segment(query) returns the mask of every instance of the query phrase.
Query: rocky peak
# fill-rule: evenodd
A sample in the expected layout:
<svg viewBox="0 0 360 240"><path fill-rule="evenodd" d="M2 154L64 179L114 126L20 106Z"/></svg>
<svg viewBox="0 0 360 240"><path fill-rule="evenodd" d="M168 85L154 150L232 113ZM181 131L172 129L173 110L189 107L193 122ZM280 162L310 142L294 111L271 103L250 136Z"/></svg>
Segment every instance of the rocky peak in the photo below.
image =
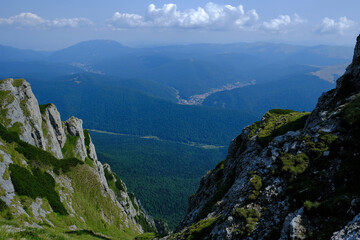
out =
<svg viewBox="0 0 360 240"><path fill-rule="evenodd" d="M95 148L88 130L83 129L82 120L74 117L63 122L54 104L39 105L32 91L29 83L22 79L5 79L0 82L0 207L0 220L4 214L4 211L22 225L34 228L43 228L44 223L52 228L60 228L62 233L69 230L74 231L83 228L87 230L93 228L97 231L114 232L114 236L129 239L131 235L137 234L146 231L156 231L155 223L142 207L133 194L127 192L127 188L120 178L112 171L109 165L104 165L98 160ZM107 239L103 234L96 235L93 231L92 235ZM23 179L25 175L28 179ZM22 229L18 231L26 231Z"/></svg>
<svg viewBox="0 0 360 240"><path fill-rule="evenodd" d="M352 63L348 66L344 75L339 78L336 82L336 88L330 91L323 93L318 102L316 108L312 112L308 120L306 125L306 129L310 129L317 126L319 127L322 121L327 114L335 111L339 106L343 106L345 103L349 101L349 97L353 96L360 92L360 34L357 38L357 42L354 50L354 54Z"/></svg>
<svg viewBox="0 0 360 240"><path fill-rule="evenodd" d="M75 155L76 156L82 160L84 160L88 156L85 144L85 140L84 131L82 125L83 124L82 120L75 117L71 117L71 118L65 121L65 123L66 129L68 134L76 138L76 142Z"/></svg>
<svg viewBox="0 0 360 240"><path fill-rule="evenodd" d="M342 77L338 79L336 88L322 95L319 99L317 106L311 114L277 109L268 111L261 120L245 128L242 132L230 145L227 158L210 171L201 179L200 186L195 195L189 198L189 208L186 216L179 226L176 233L166 239L331 239L360 239L359 227L360 199L359 177L360 135L360 35L355 48L353 61Z"/></svg>
<svg viewBox="0 0 360 240"><path fill-rule="evenodd" d="M41 128L42 124L41 115L38 102L31 90L30 84L22 79L6 79L1 81L0 86L0 91L2 91L2 105L1 103L2 112L1 116L2 124L6 127L14 126L15 123L17 123L19 133L21 139L33 145L41 148L45 148L45 146L42 129Z"/></svg>

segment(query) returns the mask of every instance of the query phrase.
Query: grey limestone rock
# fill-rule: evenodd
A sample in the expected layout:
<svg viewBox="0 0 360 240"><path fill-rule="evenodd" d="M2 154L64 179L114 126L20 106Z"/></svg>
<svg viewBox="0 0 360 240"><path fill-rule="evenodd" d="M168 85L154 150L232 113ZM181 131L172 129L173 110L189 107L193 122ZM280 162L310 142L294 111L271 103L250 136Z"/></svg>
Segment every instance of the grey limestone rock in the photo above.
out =
<svg viewBox="0 0 360 240"><path fill-rule="evenodd" d="M45 149L44 148L45 145L41 125L42 127L42 120L38 102L31 90L30 84L23 80L5 79L0 84L0 91L7 91L12 97L13 101L9 102L5 105L3 104L2 108L5 108L7 112L6 118L10 120L8 125L6 127L12 126L18 121L21 125L21 129L20 138L24 141L35 146Z"/></svg>
<svg viewBox="0 0 360 240"><path fill-rule="evenodd" d="M87 156L87 152L85 144L85 139L82 124L82 120L75 117L71 117L71 118L65 121L65 124L67 132L72 136L77 137L75 149L74 149L76 157L84 161Z"/></svg>
<svg viewBox="0 0 360 240"><path fill-rule="evenodd" d="M11 160L11 156L4 152L5 151L0 150L0 154L3 161L0 161L0 189L3 190L5 195L0 197L8 206L11 206L11 202L12 200L15 196L15 192L13 184L9 175L7 179L4 175L6 171L7 171L9 166L9 165L14 162Z"/></svg>
<svg viewBox="0 0 360 240"><path fill-rule="evenodd" d="M344 228L339 231L335 232L331 238L331 240L355 240L360 239L360 214L357 214L352 221L347 224Z"/></svg>

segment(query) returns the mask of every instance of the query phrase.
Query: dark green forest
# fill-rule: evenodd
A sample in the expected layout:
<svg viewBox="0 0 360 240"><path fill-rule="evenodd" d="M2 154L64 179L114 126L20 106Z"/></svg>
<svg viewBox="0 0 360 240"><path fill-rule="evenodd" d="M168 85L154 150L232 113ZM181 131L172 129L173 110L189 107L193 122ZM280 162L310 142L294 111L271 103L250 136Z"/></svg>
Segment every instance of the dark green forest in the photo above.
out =
<svg viewBox="0 0 360 240"><path fill-rule="evenodd" d="M125 181L129 191L134 192L136 196L141 202L147 211L156 218L166 220L172 229L181 221L185 214L187 209L188 197L196 191L201 177L209 170L213 168L220 160L226 157L227 147L211 149L206 149L197 147L193 147L178 143L133 137L120 136L91 132L90 133L94 142L99 159L102 162L109 163L114 171Z"/></svg>

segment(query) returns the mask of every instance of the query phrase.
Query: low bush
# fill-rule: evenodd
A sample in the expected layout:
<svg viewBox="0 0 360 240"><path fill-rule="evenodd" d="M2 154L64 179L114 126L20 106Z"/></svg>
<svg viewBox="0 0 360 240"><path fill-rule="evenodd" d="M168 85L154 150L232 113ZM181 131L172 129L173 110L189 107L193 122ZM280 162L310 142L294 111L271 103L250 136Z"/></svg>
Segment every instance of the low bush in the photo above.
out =
<svg viewBox="0 0 360 240"><path fill-rule="evenodd" d="M304 202L304 206L305 210L309 212L314 209L317 209L320 205L320 203L316 201L315 202L309 201L308 200Z"/></svg>
<svg viewBox="0 0 360 240"><path fill-rule="evenodd" d="M282 154L280 157L281 163L282 161L282 170L291 174L292 177L302 173L305 171L309 163L309 159L307 155L305 153L302 153L294 155L292 154Z"/></svg>
<svg viewBox="0 0 360 240"><path fill-rule="evenodd" d="M260 190L262 186L262 180L260 176L258 175L253 175L250 180L251 185L253 189L253 190L249 197L249 200L256 200L260 194Z"/></svg>
<svg viewBox="0 0 360 240"><path fill-rule="evenodd" d="M284 134L290 131L295 131L299 130L303 128L308 117L310 113L304 112L297 112L290 110L273 109L265 114L265 121L261 124L260 128L261 128L258 134L258 139L261 145L265 146L276 137Z"/></svg>
<svg viewBox="0 0 360 240"><path fill-rule="evenodd" d="M155 232L156 230L155 228L150 225L146 219L143 214L139 214L135 216L135 220L137 223L141 225L145 233L146 232Z"/></svg>
<svg viewBox="0 0 360 240"><path fill-rule="evenodd" d="M47 199L54 212L56 212L62 215L67 215L67 212L64 206L61 202L58 194L55 190L55 181L51 175L36 168L31 169L32 173L27 169L14 164L10 164L9 168L11 172L10 174L15 190L18 195L22 195L27 196L33 199L36 199L36 197L43 197Z"/></svg>
<svg viewBox="0 0 360 240"><path fill-rule="evenodd" d="M259 211L255 208L247 208L249 209L241 208L236 208L233 213L233 216L244 221L244 225L241 230L240 234L242 235L246 233L248 235L250 235L255 229L256 225L259 220L261 215Z"/></svg>
<svg viewBox="0 0 360 240"><path fill-rule="evenodd" d="M52 104L49 103L47 104L39 105L39 107L41 114L45 114L46 108Z"/></svg>
<svg viewBox="0 0 360 240"><path fill-rule="evenodd" d="M162 237L158 234L153 232L146 232L148 233L144 233L140 235L136 236L134 240L153 240L151 239Z"/></svg>
<svg viewBox="0 0 360 240"><path fill-rule="evenodd" d="M185 232L183 238L189 240L194 240L203 239L208 236L219 219L220 216L216 217L201 220L194 224L189 227Z"/></svg>
<svg viewBox="0 0 360 240"><path fill-rule="evenodd" d="M359 126L360 120L360 95L353 100L345 106L341 113L341 118L343 122L344 123L349 126Z"/></svg>

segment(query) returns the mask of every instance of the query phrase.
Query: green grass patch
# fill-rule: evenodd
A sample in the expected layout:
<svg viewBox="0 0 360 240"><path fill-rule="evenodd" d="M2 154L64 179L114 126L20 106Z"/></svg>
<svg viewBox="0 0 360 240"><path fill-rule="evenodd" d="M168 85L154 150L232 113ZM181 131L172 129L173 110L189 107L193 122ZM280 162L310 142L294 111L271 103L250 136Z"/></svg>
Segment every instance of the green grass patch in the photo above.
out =
<svg viewBox="0 0 360 240"><path fill-rule="evenodd" d="M0 212L4 211L4 210L8 209L8 207L5 202L1 199L0 200Z"/></svg>
<svg viewBox="0 0 360 240"><path fill-rule="evenodd" d="M87 151L87 155L90 156L90 146L91 140L88 129L86 129L82 132L84 133L84 138L85 146Z"/></svg>
<svg viewBox="0 0 360 240"><path fill-rule="evenodd" d="M258 121L249 126L250 132L248 135L248 139L249 139L254 136L255 136L256 130L258 130L258 129L260 125L260 121Z"/></svg>
<svg viewBox="0 0 360 240"><path fill-rule="evenodd" d="M13 87L19 87L26 81L23 79L14 79L12 83Z"/></svg>
<svg viewBox="0 0 360 240"><path fill-rule="evenodd" d="M4 218L6 220L12 220L13 218L13 216L10 209L5 202L1 199L0 200L0 216Z"/></svg>
<svg viewBox="0 0 360 240"><path fill-rule="evenodd" d="M304 202L304 206L305 210L309 212L314 209L317 209L320 205L321 204L317 201L313 202L308 200Z"/></svg>
<svg viewBox="0 0 360 240"><path fill-rule="evenodd" d="M262 187L262 180L260 176L258 175L253 175L250 180L251 185L253 189L253 190L249 197L249 200L256 200L260 194L260 190Z"/></svg>
<svg viewBox="0 0 360 240"><path fill-rule="evenodd" d="M258 133L258 139L261 145L265 146L276 137L284 134L290 131L296 131L303 128L308 117L310 113L306 112L297 112L290 110L273 109L265 114L265 121L260 125L260 129Z"/></svg>
<svg viewBox="0 0 360 240"><path fill-rule="evenodd" d="M2 125L3 123L6 127L7 126L12 122L7 118L7 113L8 109L5 108L7 105L13 102L15 98L14 97L11 93L11 91L0 91L0 107L1 105L0 114L0 119Z"/></svg>
<svg viewBox="0 0 360 240"><path fill-rule="evenodd" d="M48 104L44 104L40 105L39 103L39 107L41 114L45 114L47 107L51 105L49 102Z"/></svg>
<svg viewBox="0 0 360 240"><path fill-rule="evenodd" d="M106 180L107 180L108 186L112 189L119 200L120 201L122 201L122 197L121 193L124 192L126 192L126 188L119 176L114 173L110 173L108 169L109 168L104 168L104 172ZM135 204L135 195L131 193L129 193L130 200L132 201L133 205L137 211L139 210L137 204Z"/></svg>
<svg viewBox="0 0 360 240"><path fill-rule="evenodd" d="M74 209L78 215L83 217L86 223L84 227L98 233L104 234L106 236L110 236L114 239L132 239L139 234L130 220L127 227L125 223L125 214L114 204L109 195L105 195L101 194L103 187L98 180L97 173L91 168L85 164L81 165L78 165L66 174L71 178L74 191L72 195L73 205ZM111 219L111 222L104 220L102 216L105 216L105 219ZM82 223L81 219L79 222Z"/></svg>
<svg viewBox="0 0 360 240"><path fill-rule="evenodd" d="M233 216L244 221L244 225L241 230L240 233L242 235L246 234L249 236L255 229L256 225L259 220L261 215L259 211L257 209L253 208L254 209L248 208L250 209L240 208L236 208L233 213Z"/></svg>
<svg viewBox="0 0 360 240"><path fill-rule="evenodd" d="M29 117L31 113L30 114L30 110L29 110L27 105L27 101L28 100L24 99L20 101L20 108L21 108L23 113L25 117Z"/></svg>
<svg viewBox="0 0 360 240"><path fill-rule="evenodd" d="M90 143L90 137L88 129L86 129L82 132L84 132L85 144L85 146L89 147Z"/></svg>
<svg viewBox="0 0 360 240"><path fill-rule="evenodd" d="M19 122L15 122L9 129L8 131L17 133L19 136L22 132L22 130L23 124Z"/></svg>
<svg viewBox="0 0 360 240"><path fill-rule="evenodd" d="M348 126L352 127L353 126L359 126L360 122L360 96L359 94L356 98L347 104L346 105L343 109L341 113L341 118L344 123Z"/></svg>
<svg viewBox="0 0 360 240"><path fill-rule="evenodd" d="M134 240L152 240L152 239L161 237L161 235L153 232L147 232L149 233L144 233L140 235L136 236Z"/></svg>
<svg viewBox="0 0 360 240"><path fill-rule="evenodd" d="M138 205L135 199L135 194L131 192L128 194L131 201L134 207L137 211L139 210L137 206L138 206Z"/></svg>
<svg viewBox="0 0 360 240"><path fill-rule="evenodd" d="M324 152L330 149L331 146L333 142L335 142L338 138L338 136L328 133L322 132L321 131L317 142L312 141L311 136L307 135L302 139L305 141L308 155L314 164L318 164L323 165L327 162L325 161L317 161L317 160L322 158Z"/></svg>
<svg viewBox="0 0 360 240"><path fill-rule="evenodd" d="M295 155L285 153L287 154L281 154L280 158L282 165L282 171L289 173L292 177L302 173L305 171L308 166L309 162L309 160L308 156L304 153L297 154Z"/></svg>
<svg viewBox="0 0 360 240"><path fill-rule="evenodd" d="M143 214L139 214L135 216L135 221L142 226L144 232L156 232L156 229L151 226L148 222Z"/></svg>
<svg viewBox="0 0 360 240"><path fill-rule="evenodd" d="M64 173L70 172L71 168L75 167L79 164L84 164L82 161L76 158L67 158L65 159L57 160L52 163L54 173L58 175L60 174L60 170Z"/></svg>
<svg viewBox="0 0 360 240"><path fill-rule="evenodd" d="M74 151L75 148L76 150L76 144L78 140L81 137L77 136L73 136L68 134L66 137L66 141L64 147L62 149L62 153L64 157L64 158L68 158L77 157Z"/></svg>
<svg viewBox="0 0 360 240"><path fill-rule="evenodd" d="M220 216L216 217L201 220L196 223L192 225L182 234L182 238L180 239L193 240L203 239L206 237L210 234L213 228L217 222L219 220Z"/></svg>
<svg viewBox="0 0 360 240"><path fill-rule="evenodd" d="M85 164L86 164L91 167L93 168L94 166L94 161L87 157L85 159Z"/></svg>
<svg viewBox="0 0 360 240"><path fill-rule="evenodd" d="M12 95L10 90L6 91L0 91L0 102L2 107L3 105L4 107L5 103L9 104L13 102L15 99L13 95Z"/></svg>
<svg viewBox="0 0 360 240"><path fill-rule="evenodd" d="M58 194L55 190L55 181L51 175L36 168L31 169L32 173L27 169L14 164L10 164L9 168L11 173L10 175L15 189L15 192L19 195L27 196L33 199L36 199L36 197L42 197L47 199L54 212L56 212L62 215L67 215L67 212L64 206L61 202Z"/></svg>
<svg viewBox="0 0 360 240"><path fill-rule="evenodd" d="M93 232L95 231L90 230L82 229L84 230L81 230L69 231L65 233L67 234L81 236L90 236L97 239L111 240L111 238L110 238L98 233Z"/></svg>

